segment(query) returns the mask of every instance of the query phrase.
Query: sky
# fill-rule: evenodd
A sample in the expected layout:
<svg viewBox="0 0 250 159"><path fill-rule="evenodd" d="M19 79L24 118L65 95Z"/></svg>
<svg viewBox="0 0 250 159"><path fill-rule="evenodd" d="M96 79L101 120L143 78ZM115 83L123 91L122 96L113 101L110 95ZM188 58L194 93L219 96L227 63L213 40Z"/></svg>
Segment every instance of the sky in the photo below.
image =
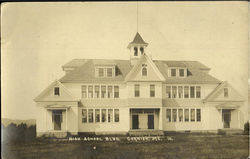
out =
<svg viewBox="0 0 250 159"><path fill-rule="evenodd" d="M72 3L66 2L61 3L57 2L37 3L39 2L27 3L3 3L1 6L1 51L2 117L14 119L34 119L36 115L34 98L51 83L64 75L62 68L63 65L73 59L79 58L118 59L129 59L129 52L127 46L133 39L137 31L137 2L76 2ZM210 74L223 81L228 81L243 97L247 97L248 69L248 2L232 1L216 2L138 2L138 30L144 40L149 43L146 52L151 55L153 59L199 61L211 68Z"/></svg>

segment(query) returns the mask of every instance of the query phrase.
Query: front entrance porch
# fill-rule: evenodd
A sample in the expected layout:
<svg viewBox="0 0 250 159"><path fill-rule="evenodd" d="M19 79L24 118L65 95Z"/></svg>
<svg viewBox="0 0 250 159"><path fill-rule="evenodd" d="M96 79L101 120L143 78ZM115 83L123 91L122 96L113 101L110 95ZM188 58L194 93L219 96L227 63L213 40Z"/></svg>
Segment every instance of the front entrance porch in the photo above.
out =
<svg viewBox="0 0 250 159"><path fill-rule="evenodd" d="M145 108L140 109L136 108L131 108L130 111L130 130L159 130L160 121L159 118L160 111L159 107L158 109L151 108L153 109Z"/></svg>

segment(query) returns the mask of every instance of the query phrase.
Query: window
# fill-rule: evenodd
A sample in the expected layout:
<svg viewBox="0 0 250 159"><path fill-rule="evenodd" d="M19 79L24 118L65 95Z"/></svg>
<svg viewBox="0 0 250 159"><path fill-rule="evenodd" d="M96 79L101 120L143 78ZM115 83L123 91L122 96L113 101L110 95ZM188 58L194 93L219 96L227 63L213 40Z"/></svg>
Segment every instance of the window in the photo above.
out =
<svg viewBox="0 0 250 159"><path fill-rule="evenodd" d="M83 109L82 112L82 123L86 123L87 121L87 109Z"/></svg>
<svg viewBox="0 0 250 159"><path fill-rule="evenodd" d="M189 98L189 86L184 86L184 98Z"/></svg>
<svg viewBox="0 0 250 159"><path fill-rule="evenodd" d="M150 97L155 97L155 85L150 85Z"/></svg>
<svg viewBox="0 0 250 159"><path fill-rule="evenodd" d="M172 98L176 98L177 96L177 86L172 86Z"/></svg>
<svg viewBox="0 0 250 159"><path fill-rule="evenodd" d="M54 95L56 96L60 96L60 88L58 87L54 87Z"/></svg>
<svg viewBox="0 0 250 159"><path fill-rule="evenodd" d="M201 121L201 109L196 109L196 121L199 122Z"/></svg>
<svg viewBox="0 0 250 159"><path fill-rule="evenodd" d="M166 117L168 122L171 122L171 109L166 109Z"/></svg>
<svg viewBox="0 0 250 159"><path fill-rule="evenodd" d="M101 98L105 98L106 96L106 86L101 86Z"/></svg>
<svg viewBox="0 0 250 159"><path fill-rule="evenodd" d="M93 98L93 86L88 86L88 98Z"/></svg>
<svg viewBox="0 0 250 159"><path fill-rule="evenodd" d="M99 77L104 77L104 68L99 68L98 71Z"/></svg>
<svg viewBox="0 0 250 159"><path fill-rule="evenodd" d="M177 109L172 109L172 121L175 122L177 121Z"/></svg>
<svg viewBox="0 0 250 159"><path fill-rule="evenodd" d="M184 114L185 112L185 122L188 122L189 120L189 109L185 109Z"/></svg>
<svg viewBox="0 0 250 159"><path fill-rule="evenodd" d="M100 87L99 86L95 86L95 98L99 98L100 91Z"/></svg>
<svg viewBox="0 0 250 159"><path fill-rule="evenodd" d="M108 122L113 122L113 109L108 109Z"/></svg>
<svg viewBox="0 0 250 159"><path fill-rule="evenodd" d="M119 86L114 86L114 98L119 98Z"/></svg>
<svg viewBox="0 0 250 159"><path fill-rule="evenodd" d="M183 120L183 109L179 109L178 112L179 122L182 122Z"/></svg>
<svg viewBox="0 0 250 159"><path fill-rule="evenodd" d="M87 87L85 86L80 87L82 88L82 98L86 98L87 96Z"/></svg>
<svg viewBox="0 0 250 159"><path fill-rule="evenodd" d="M134 93L135 97L139 97L140 95L140 86L137 84L135 84L135 92Z"/></svg>
<svg viewBox="0 0 250 159"><path fill-rule="evenodd" d="M192 112L190 112L191 118L191 122L195 121L195 109L191 109L190 111Z"/></svg>
<svg viewBox="0 0 250 159"><path fill-rule="evenodd" d="M194 86L190 86L190 98L194 98L195 96L195 87Z"/></svg>
<svg viewBox="0 0 250 159"><path fill-rule="evenodd" d="M106 122L106 109L102 109L102 122Z"/></svg>
<svg viewBox="0 0 250 159"><path fill-rule="evenodd" d="M142 64L142 76L147 76L147 64Z"/></svg>
<svg viewBox="0 0 250 159"><path fill-rule="evenodd" d="M112 98L113 96L113 87L112 86L108 86L108 98Z"/></svg>
<svg viewBox="0 0 250 159"><path fill-rule="evenodd" d="M171 77L176 77L176 69L171 69Z"/></svg>
<svg viewBox="0 0 250 159"><path fill-rule="evenodd" d="M107 68L107 77L112 77L113 76L112 69L113 68Z"/></svg>
<svg viewBox="0 0 250 159"><path fill-rule="evenodd" d="M167 98L171 98L171 86L166 86L166 96Z"/></svg>
<svg viewBox="0 0 250 159"><path fill-rule="evenodd" d="M115 122L119 122L119 109L115 109L114 112L115 112L115 116L114 119L115 117Z"/></svg>
<svg viewBox="0 0 250 159"><path fill-rule="evenodd" d="M138 56L138 48L136 47L134 47L134 56Z"/></svg>
<svg viewBox="0 0 250 159"><path fill-rule="evenodd" d="M93 123L93 109L89 109L88 112L88 119L89 121L87 122L92 123Z"/></svg>
<svg viewBox="0 0 250 159"><path fill-rule="evenodd" d="M144 52L144 48L142 47L140 47L141 54L145 53Z"/></svg>
<svg viewBox="0 0 250 159"><path fill-rule="evenodd" d="M228 97L228 88L224 88L224 97Z"/></svg>
<svg viewBox="0 0 250 159"><path fill-rule="evenodd" d="M95 120L96 124L98 122L100 122L100 109L95 109Z"/></svg>
<svg viewBox="0 0 250 159"><path fill-rule="evenodd" d="M183 98L183 86L178 86L178 96L179 98Z"/></svg>
<svg viewBox="0 0 250 159"><path fill-rule="evenodd" d="M201 87L200 86L196 86L196 98L201 98Z"/></svg>
<svg viewBox="0 0 250 159"><path fill-rule="evenodd" d="M179 75L180 77L184 77L184 69L179 69Z"/></svg>

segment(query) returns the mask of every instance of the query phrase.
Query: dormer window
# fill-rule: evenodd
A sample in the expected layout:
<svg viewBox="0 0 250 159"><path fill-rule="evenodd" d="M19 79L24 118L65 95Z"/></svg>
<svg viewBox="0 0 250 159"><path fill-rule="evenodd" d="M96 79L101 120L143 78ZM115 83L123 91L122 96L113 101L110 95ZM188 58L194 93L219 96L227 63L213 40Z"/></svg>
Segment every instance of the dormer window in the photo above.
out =
<svg viewBox="0 0 250 159"><path fill-rule="evenodd" d="M134 47L134 56L138 56L138 48L136 47Z"/></svg>
<svg viewBox="0 0 250 159"><path fill-rule="evenodd" d="M142 47L140 47L140 51L142 55L144 52L144 48Z"/></svg>
<svg viewBox="0 0 250 159"><path fill-rule="evenodd" d="M147 64L142 64L142 76L147 76Z"/></svg>
<svg viewBox="0 0 250 159"><path fill-rule="evenodd" d="M115 75L115 66L99 66L95 68L96 72L96 74L95 72L96 77L114 77Z"/></svg>
<svg viewBox="0 0 250 159"><path fill-rule="evenodd" d="M228 88L224 88L224 97L228 97Z"/></svg>
<svg viewBox="0 0 250 159"><path fill-rule="evenodd" d="M60 96L60 88L58 87L54 87L54 96Z"/></svg>
<svg viewBox="0 0 250 159"><path fill-rule="evenodd" d="M171 77L176 77L176 69L171 69Z"/></svg>
<svg viewBox="0 0 250 159"><path fill-rule="evenodd" d="M185 76L184 71L184 69L179 69L179 75L180 77L184 77Z"/></svg>

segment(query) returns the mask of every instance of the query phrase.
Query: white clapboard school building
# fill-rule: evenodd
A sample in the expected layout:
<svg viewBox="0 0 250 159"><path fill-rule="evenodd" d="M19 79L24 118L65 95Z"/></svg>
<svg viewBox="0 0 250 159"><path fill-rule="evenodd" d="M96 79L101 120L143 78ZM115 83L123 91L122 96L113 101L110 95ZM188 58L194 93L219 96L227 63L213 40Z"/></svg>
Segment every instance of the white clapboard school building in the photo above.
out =
<svg viewBox="0 0 250 159"><path fill-rule="evenodd" d="M46 135L64 136L68 133L75 135L82 133L109 134L123 134L139 132L144 133L157 133L161 134L165 131L216 131L219 129L224 129L228 130L233 129L238 130L243 129L244 121L245 120L241 108L244 104L244 100L230 84L219 80L209 74L210 68L197 61L181 61L153 60L147 53L146 48L148 45L142 38L138 32L133 40L128 46L130 53L130 59L126 60L102 59L74 59L62 66L65 75L60 79L55 81L51 84L34 99L38 113L36 121L37 127L37 136Z"/></svg>

